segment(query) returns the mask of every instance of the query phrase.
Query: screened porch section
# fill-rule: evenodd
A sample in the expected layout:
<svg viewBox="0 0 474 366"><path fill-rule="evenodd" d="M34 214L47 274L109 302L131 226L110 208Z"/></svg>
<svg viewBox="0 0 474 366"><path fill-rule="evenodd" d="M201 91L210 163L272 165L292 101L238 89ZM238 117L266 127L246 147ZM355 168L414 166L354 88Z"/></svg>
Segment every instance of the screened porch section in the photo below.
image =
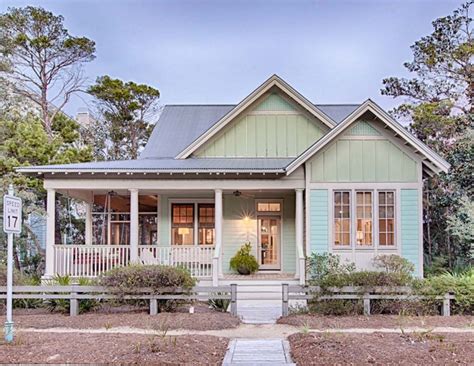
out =
<svg viewBox="0 0 474 366"><path fill-rule="evenodd" d="M171 205L170 217L160 218L159 195L132 192L128 195L112 191L93 195L92 203L85 203L85 230L82 243L77 240L68 240L63 243L52 246L54 251L53 274L77 277L96 277L113 268L133 263L144 264L158 264L185 267L196 277L212 277L215 235L214 202L176 202ZM171 230L170 240L165 243L160 241L159 230Z"/></svg>

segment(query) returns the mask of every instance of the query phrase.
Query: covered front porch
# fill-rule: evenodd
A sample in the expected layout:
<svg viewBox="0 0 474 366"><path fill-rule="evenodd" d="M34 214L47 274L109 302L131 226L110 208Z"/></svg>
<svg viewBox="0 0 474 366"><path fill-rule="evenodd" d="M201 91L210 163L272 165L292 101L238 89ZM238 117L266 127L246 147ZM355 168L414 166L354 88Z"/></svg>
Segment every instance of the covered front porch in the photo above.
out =
<svg viewBox="0 0 474 366"><path fill-rule="evenodd" d="M99 180L78 181L74 180L48 180L45 184L47 191L47 240L45 277L51 277L57 274L75 277L96 277L113 268L132 264L158 264L184 267L200 280L211 281L213 285L237 275L229 268L229 260L246 241L251 243L253 252L259 263L261 270L251 278L260 279L290 278L304 280L304 246L303 242L304 224L304 189L291 187L294 183L275 184L274 180L266 184L264 180L252 183L241 181L237 184L224 181L217 189L216 182L178 181L166 186L175 188L154 188L164 184L151 181L114 180L106 182ZM58 241L55 204L57 193L79 200L85 216L84 234L72 239Z"/></svg>

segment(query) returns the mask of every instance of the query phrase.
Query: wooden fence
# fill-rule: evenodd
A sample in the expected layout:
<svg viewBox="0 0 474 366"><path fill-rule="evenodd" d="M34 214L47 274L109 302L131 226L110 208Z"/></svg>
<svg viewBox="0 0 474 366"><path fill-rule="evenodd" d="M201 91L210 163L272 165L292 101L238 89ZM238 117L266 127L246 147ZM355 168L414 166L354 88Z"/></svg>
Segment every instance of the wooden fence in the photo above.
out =
<svg viewBox="0 0 474 366"><path fill-rule="evenodd" d="M43 300L54 299L64 299L70 301L70 316L78 315L79 311L79 301L84 300L93 299L97 300L108 299L149 300L149 305L150 315L156 315L158 311L158 300L192 300L207 301L211 299L221 299L230 300L230 311L232 315L237 315L237 284L230 284L232 285L213 287L197 286L190 290L185 290L180 288L146 289L136 289L133 294L121 295L115 293L113 289L100 286L88 286L72 285L64 286L54 285L32 286L13 286L13 299L39 299ZM6 299L6 286L0 286L0 299Z"/></svg>
<svg viewBox="0 0 474 366"><path fill-rule="evenodd" d="M316 286L301 286L282 284L282 315L287 316L289 312L289 300L315 300L316 298L320 300L363 300L364 315L370 315L371 305L371 300L407 300L405 301L428 299L426 297L414 294L410 287L377 287L369 288L348 286L340 288L331 288L322 293L320 287ZM442 300L441 314L444 316L450 316L450 302L455 299L454 295L448 293L443 296L438 296L433 299Z"/></svg>

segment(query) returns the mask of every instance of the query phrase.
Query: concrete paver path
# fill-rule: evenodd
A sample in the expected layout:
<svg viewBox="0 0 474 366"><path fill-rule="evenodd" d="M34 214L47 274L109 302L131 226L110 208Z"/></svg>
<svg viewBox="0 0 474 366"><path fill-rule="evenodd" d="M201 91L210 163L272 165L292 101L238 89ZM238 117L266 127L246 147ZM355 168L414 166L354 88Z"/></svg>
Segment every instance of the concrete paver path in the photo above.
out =
<svg viewBox="0 0 474 366"><path fill-rule="evenodd" d="M230 342L229 347L223 362L223 366L240 365L294 365L291 360L289 350L289 345L287 341L282 339L235 339Z"/></svg>

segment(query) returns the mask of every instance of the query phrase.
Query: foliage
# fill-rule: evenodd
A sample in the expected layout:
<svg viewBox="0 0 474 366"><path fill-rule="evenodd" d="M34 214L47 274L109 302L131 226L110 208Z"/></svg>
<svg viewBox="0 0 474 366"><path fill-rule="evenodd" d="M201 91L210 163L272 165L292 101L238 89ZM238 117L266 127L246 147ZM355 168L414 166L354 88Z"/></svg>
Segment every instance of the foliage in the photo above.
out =
<svg viewBox="0 0 474 366"><path fill-rule="evenodd" d="M96 281L88 278L79 278L73 281L68 275L64 276L56 275L50 280L46 282L47 285L56 286L69 286L74 283L83 286L91 286L96 284ZM70 303L69 299L49 299L45 301L45 303L47 309L52 312L56 311L64 313L69 313L70 309ZM85 299L83 300L79 300L79 313L85 313L90 311L94 309L99 306L99 301L94 299Z"/></svg>
<svg viewBox="0 0 474 366"><path fill-rule="evenodd" d="M329 275L335 275L339 274L352 273L355 269L355 263L341 263L341 259L339 255L336 255L332 253L325 252L321 254L314 252L306 259L307 267L307 275L309 280L311 284L316 284L325 277Z"/></svg>
<svg viewBox="0 0 474 366"><path fill-rule="evenodd" d="M92 135L100 140L103 151L103 158L116 160L121 159L136 159L140 150L144 147L152 131L152 120L157 110L157 104L160 94L158 90L148 85L131 82L126 82L106 76L98 77L95 84L89 87L88 92L97 99L99 119L92 127Z"/></svg>
<svg viewBox="0 0 474 366"><path fill-rule="evenodd" d="M228 299L221 299L211 297L213 296L219 296L228 295L228 293L224 293L218 292L211 294L211 295L208 301L209 305L215 310L222 312L226 312L232 300Z"/></svg>
<svg viewBox="0 0 474 366"><path fill-rule="evenodd" d="M241 247L235 255L231 258L230 263L230 268L242 274L250 274L256 272L259 268L258 262L253 254L251 254L252 247L250 242L248 242L241 246Z"/></svg>
<svg viewBox="0 0 474 366"><path fill-rule="evenodd" d="M7 13L0 15L0 72L10 81L15 93L24 97L38 106L41 111L41 119L48 139L52 139L54 132L53 121L73 94L79 92L84 82L81 66L94 59L95 43L86 37L77 37L70 35L68 30L63 26L64 18L40 7L28 6L24 8L9 8Z"/></svg>
<svg viewBox="0 0 474 366"><path fill-rule="evenodd" d="M415 269L414 265L409 261L407 259L395 254L389 255L379 255L374 258L373 263L376 268L382 269L386 272L391 273L398 273L408 275L412 275Z"/></svg>
<svg viewBox="0 0 474 366"><path fill-rule="evenodd" d="M413 60L404 64L409 73L415 76L409 79L393 77L383 79L384 87L381 94L404 98L404 102L393 112L395 116L410 122L409 129L420 139L446 159L452 166L448 173L433 177L425 181L424 214L424 239L426 257L425 264L431 266L434 260L438 266L437 257L445 258L447 267L452 268L469 263L472 259L471 246L472 242L468 236L454 234L461 232L452 225L463 225L469 204L462 204L466 199L472 203L474 156L473 138L474 110L473 98L474 94L474 42L470 28L473 19L468 15L473 2L469 0L452 14L433 21L433 32L417 41L411 48L413 53Z"/></svg>

